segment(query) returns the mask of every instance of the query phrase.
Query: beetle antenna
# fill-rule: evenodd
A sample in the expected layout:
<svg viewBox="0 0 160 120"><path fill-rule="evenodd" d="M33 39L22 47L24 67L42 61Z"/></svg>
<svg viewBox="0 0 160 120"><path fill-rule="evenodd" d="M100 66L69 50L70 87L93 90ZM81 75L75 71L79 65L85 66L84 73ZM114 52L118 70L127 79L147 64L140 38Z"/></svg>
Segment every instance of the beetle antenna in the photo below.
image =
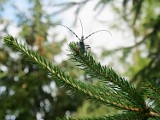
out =
<svg viewBox="0 0 160 120"><path fill-rule="evenodd" d="M58 24L61 26L65 27L66 28L75 35L75 37L79 39L80 41L80 39L76 34L75 32L70 29L70 28L64 25Z"/></svg>
<svg viewBox="0 0 160 120"><path fill-rule="evenodd" d="M84 40L88 38L94 34L98 33L99 32L108 32L112 37L112 34L107 30L100 30L96 31L90 34L86 37L85 36Z"/></svg>
<svg viewBox="0 0 160 120"><path fill-rule="evenodd" d="M79 20L81 25L82 31L82 38L83 36L83 27L80 17Z"/></svg>

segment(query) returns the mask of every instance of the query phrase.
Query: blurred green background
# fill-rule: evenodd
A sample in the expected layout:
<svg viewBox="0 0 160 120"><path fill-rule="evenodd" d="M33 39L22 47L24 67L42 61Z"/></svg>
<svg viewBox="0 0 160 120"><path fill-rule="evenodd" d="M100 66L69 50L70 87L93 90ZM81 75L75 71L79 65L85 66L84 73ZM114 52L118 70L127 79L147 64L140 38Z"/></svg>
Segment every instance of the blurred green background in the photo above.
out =
<svg viewBox="0 0 160 120"><path fill-rule="evenodd" d="M98 80L89 79L91 78L77 67L75 64L68 59L67 54L69 53L66 49L69 42L78 40L67 29L56 25L59 24L64 24L74 29L80 38L81 30L78 19L81 17L85 33L87 33L106 28L112 33L112 37L105 33L102 33L92 36L91 40L87 40L91 48L91 53L103 64L113 68L120 74L128 79L130 83L134 85L140 92L141 88L141 83L145 78L152 77L158 85L160 81L160 9L160 0L85 0L81 1L75 0L44 0L0 0L0 79L0 120L53 120L57 117L72 116L76 118L79 117L89 117L115 114L121 112L115 109L89 101L81 96L73 94L64 87L59 87L49 75L39 69L36 64L31 64L27 59L16 52L3 45L3 38L5 35L10 34L17 38L21 42L27 43L31 49L36 51L54 64L57 64L64 71L71 76L83 81L85 80L98 85Z"/></svg>

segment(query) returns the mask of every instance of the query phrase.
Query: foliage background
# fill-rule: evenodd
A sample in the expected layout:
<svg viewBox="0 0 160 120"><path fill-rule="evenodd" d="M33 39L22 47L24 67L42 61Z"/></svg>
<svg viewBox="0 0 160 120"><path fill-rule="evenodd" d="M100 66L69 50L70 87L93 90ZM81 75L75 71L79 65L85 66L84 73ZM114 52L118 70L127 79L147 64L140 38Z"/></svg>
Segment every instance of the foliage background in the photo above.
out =
<svg viewBox="0 0 160 120"><path fill-rule="evenodd" d="M72 95L69 91L64 88L59 88L53 80L43 72L38 69L37 65L31 65L24 57L9 49L3 46L2 39L0 42L0 113L0 119L8 119L33 120L42 118L47 120L54 119L57 117L61 117L65 115L69 116L72 115L76 117L87 116L99 116L105 114L111 114L119 112L112 108L107 108L101 105L84 100L81 96L77 95L77 96ZM109 24L111 31L117 30L120 31L130 31L133 45L125 47L107 50L103 49L102 53L95 54L100 61L108 64L122 74L130 79L131 83L135 85L140 91L141 80L149 76L153 77L157 84L159 84L159 65L160 63L159 58L160 50L159 46L160 38L160 2L157 0L154 1L150 0L142 1L144 0L124 0L117 5L117 0L98 0L94 6L94 12L96 13L95 20L99 18L98 13L102 16L107 16L103 9L112 8L113 12L116 17L115 21ZM60 23L61 19L56 16L59 15L63 15L64 11L74 10L75 14L73 24L75 24L79 16L82 16L81 13L87 4L92 3L92 1L73 2L63 1L64 4L57 4L48 0L47 6L56 8L57 10L50 13L44 11L44 4L38 0L25 0L27 8L25 11L17 9L20 7L10 4L12 0L1 0L0 9L1 9L0 16L1 31L0 36L1 40L7 33L11 34L16 29L12 29L13 21L18 30L17 38L27 43L31 48L51 61L55 64L59 64L63 70L67 71L71 76L79 78L82 80L89 80L87 75L78 69L75 68L75 64L67 60L61 60L57 63L56 58L64 52L64 46L69 39L61 38L60 42L57 38L61 33L52 32L52 36L49 32L55 25ZM5 10L10 7L14 7L15 14L9 14L5 13ZM101 24L107 27L106 22L108 21L102 19ZM127 28L126 30L119 24L125 24ZM14 19L10 20L7 16L12 15ZM94 84L98 84L96 80L90 80ZM64 22L68 18L63 18ZM117 35L111 32L113 36ZM95 48L93 45L93 52ZM99 42L100 41L93 37L95 39Z"/></svg>

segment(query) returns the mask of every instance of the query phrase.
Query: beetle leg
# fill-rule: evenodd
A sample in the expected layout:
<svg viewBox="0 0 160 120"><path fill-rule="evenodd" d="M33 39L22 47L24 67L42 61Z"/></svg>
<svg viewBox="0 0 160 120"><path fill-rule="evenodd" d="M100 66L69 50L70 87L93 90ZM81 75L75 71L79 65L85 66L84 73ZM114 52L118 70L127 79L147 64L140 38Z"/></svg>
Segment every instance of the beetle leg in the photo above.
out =
<svg viewBox="0 0 160 120"><path fill-rule="evenodd" d="M89 51L90 52L91 51L91 47L89 45L85 45L85 51Z"/></svg>

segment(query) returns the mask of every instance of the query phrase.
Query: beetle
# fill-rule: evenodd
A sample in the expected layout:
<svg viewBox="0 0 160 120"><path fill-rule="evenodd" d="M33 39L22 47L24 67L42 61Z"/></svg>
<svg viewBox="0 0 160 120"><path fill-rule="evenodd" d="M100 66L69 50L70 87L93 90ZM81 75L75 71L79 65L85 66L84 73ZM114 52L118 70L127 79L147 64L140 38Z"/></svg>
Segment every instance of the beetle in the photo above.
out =
<svg viewBox="0 0 160 120"><path fill-rule="evenodd" d="M83 36L83 28L82 23L80 18L79 20L81 25L82 35L80 39L77 34L68 27L64 25L58 24L61 26L65 27L66 28L74 34L77 39L79 39L79 43L78 41L77 44L83 54L84 53L88 50L87 49L91 48L90 47L89 45L85 45L84 40L88 39L89 37L96 33L101 32L105 32L103 31L108 32L112 37L112 34L107 30L100 30L93 32L86 37Z"/></svg>

